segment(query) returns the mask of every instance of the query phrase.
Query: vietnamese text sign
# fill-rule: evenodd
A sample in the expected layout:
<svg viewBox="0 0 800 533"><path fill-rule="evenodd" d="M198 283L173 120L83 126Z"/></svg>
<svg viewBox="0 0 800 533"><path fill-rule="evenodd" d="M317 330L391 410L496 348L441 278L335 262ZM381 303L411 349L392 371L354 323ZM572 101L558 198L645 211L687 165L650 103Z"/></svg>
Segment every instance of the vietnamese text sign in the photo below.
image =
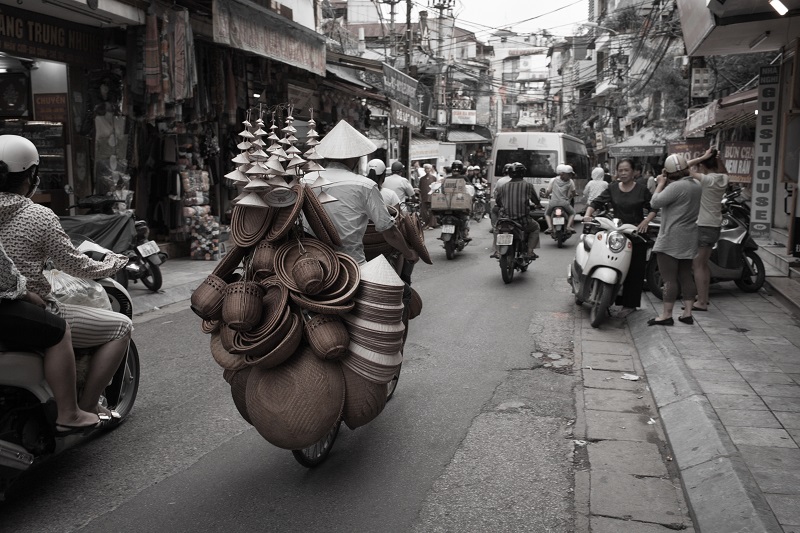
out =
<svg viewBox="0 0 800 533"><path fill-rule="evenodd" d="M778 66L765 66L760 68L757 108L758 112L756 126L755 157L752 182L752 211L750 225L751 235L755 238L769 238L772 222L772 209L775 181L775 158L777 134L779 87L780 78Z"/></svg>
<svg viewBox="0 0 800 533"><path fill-rule="evenodd" d="M685 141L669 141L667 144L667 151L669 155L676 154L680 154L684 156L687 161L700 157L707 150L707 141L704 139L688 139Z"/></svg>
<svg viewBox="0 0 800 533"><path fill-rule="evenodd" d="M390 103L391 105L391 118L394 123L403 126L409 127L413 132L421 132L424 117L423 115L401 104L392 100Z"/></svg>
<svg viewBox="0 0 800 533"><path fill-rule="evenodd" d="M103 59L104 30L98 29L43 15L2 5L0 9L0 50L15 55L59 62L93 68L101 67Z"/></svg>
<svg viewBox="0 0 800 533"><path fill-rule="evenodd" d="M417 105L412 102L417 102L416 95L418 81L413 78L396 69L385 63L383 65L383 81L385 90L391 98L399 101L406 105Z"/></svg>
<svg viewBox="0 0 800 533"><path fill-rule="evenodd" d="M453 109L451 111L451 124L476 125L477 113L475 110Z"/></svg>
<svg viewBox="0 0 800 533"><path fill-rule="evenodd" d="M68 117L67 110L67 93L38 93L33 95L34 118L38 121L57 122L66 122Z"/></svg>
<svg viewBox="0 0 800 533"><path fill-rule="evenodd" d="M754 157L754 143L750 142L726 142L722 145L721 156L724 164L728 172L730 182L750 183L752 178L752 173Z"/></svg>

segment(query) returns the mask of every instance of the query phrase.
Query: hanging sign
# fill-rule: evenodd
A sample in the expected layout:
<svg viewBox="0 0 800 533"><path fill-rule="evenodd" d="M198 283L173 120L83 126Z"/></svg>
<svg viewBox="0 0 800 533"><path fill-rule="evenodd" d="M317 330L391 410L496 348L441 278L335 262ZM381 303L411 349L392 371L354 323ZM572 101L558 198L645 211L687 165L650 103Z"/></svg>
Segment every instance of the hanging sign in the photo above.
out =
<svg viewBox="0 0 800 533"><path fill-rule="evenodd" d="M418 82L413 78L383 62L383 81L385 92L393 99L401 102L406 105L416 105L416 94Z"/></svg>
<svg viewBox="0 0 800 533"><path fill-rule="evenodd" d="M772 216L774 189L776 181L775 176L775 157L777 136L779 87L780 79L779 66L765 66L760 68L757 107L758 113L756 123L755 157L752 182L752 195L751 202L752 208L750 225L751 235L755 238L769 238L772 224Z"/></svg>
<svg viewBox="0 0 800 533"><path fill-rule="evenodd" d="M728 172L729 181L734 182L747 183L751 183L754 158L754 142L732 141L723 143L721 151L721 158Z"/></svg>
<svg viewBox="0 0 800 533"><path fill-rule="evenodd" d="M393 100L390 102L391 106L391 118L393 123L410 128L413 132L421 132L424 117L423 115Z"/></svg>

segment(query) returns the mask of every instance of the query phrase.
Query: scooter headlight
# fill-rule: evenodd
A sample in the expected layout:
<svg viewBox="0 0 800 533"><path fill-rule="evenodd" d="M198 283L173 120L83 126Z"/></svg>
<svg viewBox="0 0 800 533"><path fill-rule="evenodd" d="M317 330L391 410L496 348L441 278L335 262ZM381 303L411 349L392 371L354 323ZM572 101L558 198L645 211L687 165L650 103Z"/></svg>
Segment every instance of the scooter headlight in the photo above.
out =
<svg viewBox="0 0 800 533"><path fill-rule="evenodd" d="M624 250L627 241L627 237L621 233L613 232L608 237L608 245L612 252L618 253Z"/></svg>

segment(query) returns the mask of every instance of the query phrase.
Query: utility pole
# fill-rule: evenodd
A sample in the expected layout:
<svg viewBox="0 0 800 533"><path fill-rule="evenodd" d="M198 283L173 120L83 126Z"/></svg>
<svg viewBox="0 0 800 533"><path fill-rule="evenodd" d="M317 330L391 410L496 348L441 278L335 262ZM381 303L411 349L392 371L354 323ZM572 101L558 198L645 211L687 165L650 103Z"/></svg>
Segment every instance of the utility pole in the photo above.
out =
<svg viewBox="0 0 800 533"><path fill-rule="evenodd" d="M405 57L405 73L411 75L411 51L413 36L411 26L412 4L412 0L406 0L406 34Z"/></svg>
<svg viewBox="0 0 800 533"><path fill-rule="evenodd" d="M445 10L451 10L454 4L454 0L429 0L429 7L438 10L439 14L437 28L437 61L438 65L437 72L435 79L435 107L437 111L437 123L446 125L448 121L445 105L446 99L443 86L444 62L443 48L444 42L444 14ZM442 121L440 116L443 108L445 112L444 120Z"/></svg>

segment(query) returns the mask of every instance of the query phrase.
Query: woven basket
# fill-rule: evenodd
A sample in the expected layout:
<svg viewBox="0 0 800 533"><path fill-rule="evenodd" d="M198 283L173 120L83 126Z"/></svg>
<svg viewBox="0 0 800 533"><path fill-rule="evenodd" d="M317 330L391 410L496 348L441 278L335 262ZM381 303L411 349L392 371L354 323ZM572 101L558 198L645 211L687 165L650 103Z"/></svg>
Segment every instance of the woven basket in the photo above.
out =
<svg viewBox="0 0 800 533"><path fill-rule="evenodd" d="M376 418L385 407L387 399L387 385L374 383L365 379L347 367L342 367L345 380L345 402L342 417L346 425L351 429L355 429L366 424Z"/></svg>
<svg viewBox="0 0 800 533"><path fill-rule="evenodd" d="M294 264L291 269L291 275L299 291L307 295L314 295L318 293L322 290L324 281L325 273L321 262L317 259L308 255L303 255Z"/></svg>
<svg viewBox="0 0 800 533"><path fill-rule="evenodd" d="M341 415L345 399L345 382L339 362L324 361L315 356L310 348L305 348L280 366L270 369L254 367L248 379L246 392L248 413L257 431L270 443L284 449L303 449L320 440L334 425Z"/></svg>
<svg viewBox="0 0 800 533"><path fill-rule="evenodd" d="M272 334L284 317L288 303L288 289L274 277L262 284L264 288L265 294L263 300L264 310L260 324L256 326L247 332L242 332L241 336L244 341L256 342L268 335Z"/></svg>
<svg viewBox="0 0 800 533"><path fill-rule="evenodd" d="M295 205L279 208L266 235L266 239L270 241L278 241L287 235L297 220L302 208L305 194L305 187L296 184L293 189L297 195L297 199Z"/></svg>
<svg viewBox="0 0 800 533"><path fill-rule="evenodd" d="M236 269L249 252L249 247L241 247L235 244L230 244L229 242L228 251L219 262L211 274L213 274L229 282L236 281L229 277Z"/></svg>
<svg viewBox="0 0 800 533"><path fill-rule="evenodd" d="M251 261L251 267L254 272L265 272L274 273L274 263L275 253L280 245L279 243L262 240L254 249Z"/></svg>
<svg viewBox="0 0 800 533"><path fill-rule="evenodd" d="M338 257L340 265L340 274L334 285L316 295L313 299L328 305L341 305L350 301L355 294L358 288L360 280L360 269L358 263L348 255L337 251L336 256ZM340 285L343 279L345 281L344 285Z"/></svg>
<svg viewBox="0 0 800 533"><path fill-rule="evenodd" d="M205 320L216 320L221 319L223 303L227 287L227 283L221 278L211 273L192 293L190 307L193 312L201 318Z"/></svg>
<svg viewBox="0 0 800 533"><path fill-rule="evenodd" d="M325 274L322 290L329 288L334 284L338 276L341 266L335 251L320 241L312 238L288 241L277 250L275 258L275 271L280 280L292 291L301 292L291 275L292 268L300 258L308 256L315 258L321 263Z"/></svg>
<svg viewBox="0 0 800 533"><path fill-rule="evenodd" d="M201 330L206 334L212 334L218 331L222 323L218 320L203 320L201 326Z"/></svg>
<svg viewBox="0 0 800 533"><path fill-rule="evenodd" d="M301 308L318 314L339 315L347 313L352 311L355 304L354 300L337 305L333 305L322 302L318 302L305 297L299 293L291 292L289 294L292 301Z"/></svg>
<svg viewBox="0 0 800 533"><path fill-rule="evenodd" d="M219 366L226 370L235 371L246 367L247 365L243 356L233 354L224 347L221 334L213 334L211 338L211 342L210 344L212 356Z"/></svg>
<svg viewBox="0 0 800 533"><path fill-rule="evenodd" d="M423 303L421 297L417 291L416 292L412 287L411 292L411 299L409 304L408 313L408 318L411 319L415 318L420 315L423 307Z"/></svg>
<svg viewBox="0 0 800 533"><path fill-rule="evenodd" d="M303 212L309 225L318 239L330 246L341 246L341 240L337 230L324 208L316 196L312 191L307 191L304 199Z"/></svg>
<svg viewBox="0 0 800 533"><path fill-rule="evenodd" d="M271 336L271 340L279 342L273 349L263 355L245 355L245 360L247 365L263 368L272 368L282 364L296 352L302 341L302 327L301 320L297 314L289 312L286 322L289 326L288 330L280 336L276 335Z"/></svg>
<svg viewBox="0 0 800 533"><path fill-rule="evenodd" d="M230 231L232 240L238 245L242 247L252 247L264 238L270 228L275 217L275 210L271 208L265 209L237 205L232 208Z"/></svg>
<svg viewBox="0 0 800 533"><path fill-rule="evenodd" d="M386 244L386 241L382 233L376 231L374 224L369 223L363 237L362 238L362 242L365 246L369 245Z"/></svg>
<svg viewBox="0 0 800 533"><path fill-rule="evenodd" d="M229 383L231 387L231 393L235 406L242 417L248 424L253 425L247 411L247 398L246 394L248 378L252 369L250 368L245 368L234 373L231 377Z"/></svg>
<svg viewBox="0 0 800 533"><path fill-rule="evenodd" d="M424 232L421 221L417 213L402 216L401 229L402 233L410 247L417 252L421 260L428 264L433 264L430 255L425 244Z"/></svg>
<svg viewBox="0 0 800 533"><path fill-rule="evenodd" d="M222 307L222 320L231 328L238 331L248 331L260 323L262 315L264 291L263 286L255 282L239 281L228 285Z"/></svg>
<svg viewBox="0 0 800 533"><path fill-rule="evenodd" d="M346 353L350 338L347 330L340 318L334 315L327 315L319 314L306 321L304 328L305 335L309 345L313 351L315 355L323 359L330 360L336 359L341 357Z"/></svg>

